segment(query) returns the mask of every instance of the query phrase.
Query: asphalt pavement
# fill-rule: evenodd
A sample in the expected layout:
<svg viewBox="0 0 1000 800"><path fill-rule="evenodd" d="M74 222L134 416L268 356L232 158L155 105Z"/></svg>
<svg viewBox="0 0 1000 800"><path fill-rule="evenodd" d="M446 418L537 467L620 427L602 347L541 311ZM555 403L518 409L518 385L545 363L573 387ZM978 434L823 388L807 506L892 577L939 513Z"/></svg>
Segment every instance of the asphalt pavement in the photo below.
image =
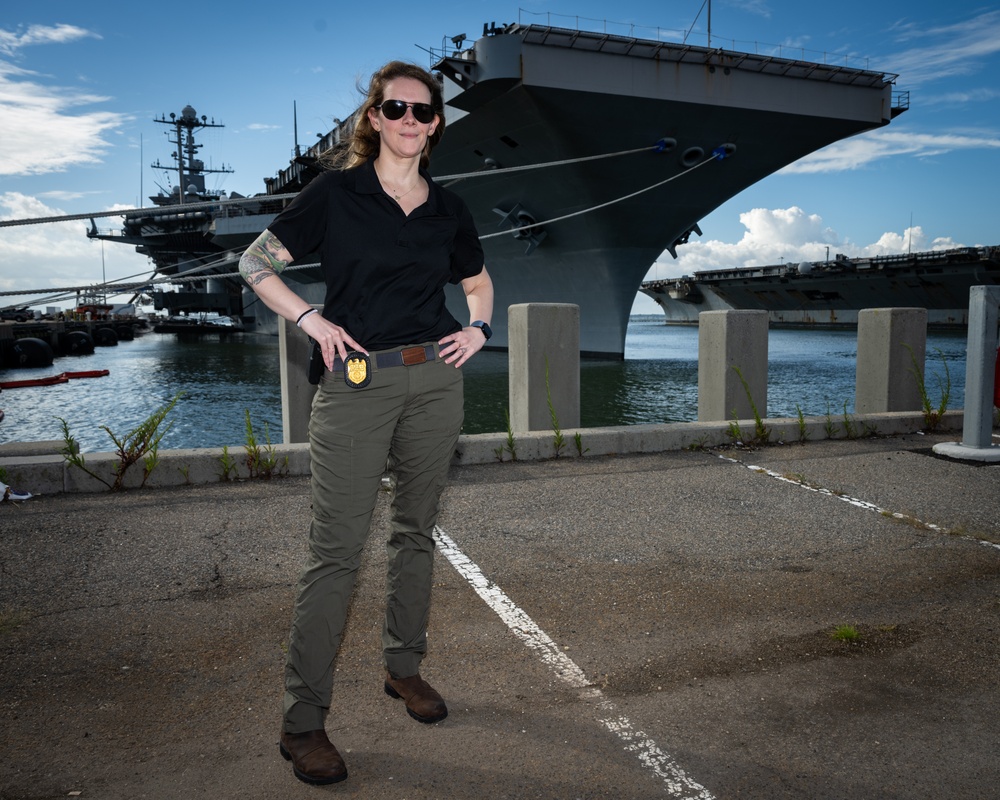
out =
<svg viewBox="0 0 1000 800"><path fill-rule="evenodd" d="M309 519L308 479L302 476L102 493L54 493L0 508L0 798L364 798L368 799L637 798L997 798L1000 794L1000 466L940 458L930 447L955 435L912 435L783 445L754 450L708 449L454 466L442 505L428 656L421 672L446 698L451 714L438 725L420 725L383 692L379 652L388 502L379 502L339 659L328 732L347 760L349 780L329 787L310 787L296 780L278 752L284 650Z"/></svg>

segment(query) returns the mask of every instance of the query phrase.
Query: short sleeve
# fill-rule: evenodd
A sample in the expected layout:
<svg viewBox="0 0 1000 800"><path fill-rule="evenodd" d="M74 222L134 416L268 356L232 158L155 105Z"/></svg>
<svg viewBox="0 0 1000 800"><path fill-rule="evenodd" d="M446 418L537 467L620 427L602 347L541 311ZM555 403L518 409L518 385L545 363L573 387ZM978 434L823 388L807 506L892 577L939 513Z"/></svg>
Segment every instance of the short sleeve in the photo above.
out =
<svg viewBox="0 0 1000 800"><path fill-rule="evenodd" d="M338 174L327 172L317 177L301 190L292 201L267 227L296 260L300 259L319 250L325 238L328 216L328 204L332 183Z"/></svg>
<svg viewBox="0 0 1000 800"><path fill-rule="evenodd" d="M458 214L458 227L455 238L451 262L451 283L456 284L465 279L477 275L482 271L485 262L484 253L471 213L465 203L460 198L454 197L460 207Z"/></svg>

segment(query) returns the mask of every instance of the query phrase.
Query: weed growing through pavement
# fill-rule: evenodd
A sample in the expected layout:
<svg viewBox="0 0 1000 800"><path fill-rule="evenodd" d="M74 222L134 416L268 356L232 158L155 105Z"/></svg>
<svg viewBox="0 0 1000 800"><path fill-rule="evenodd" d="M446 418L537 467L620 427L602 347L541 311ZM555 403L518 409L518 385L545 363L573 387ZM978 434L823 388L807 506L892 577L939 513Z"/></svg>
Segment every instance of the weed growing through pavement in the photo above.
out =
<svg viewBox="0 0 1000 800"><path fill-rule="evenodd" d="M734 420L728 423L726 434L737 444L740 444L744 442L745 437L738 423L738 416L736 410L733 408L732 413Z"/></svg>
<svg viewBox="0 0 1000 800"><path fill-rule="evenodd" d="M903 344L910 352L912 366L910 370L916 380L921 398L925 429L929 431L935 430L940 423L949 403L951 390L950 374L946 358L940 349L936 348L941 357L945 373L944 381L937 375L938 388L941 394L941 399L937 408L933 407L928 394L923 373L918 364L912 348L909 344Z"/></svg>
<svg viewBox="0 0 1000 800"><path fill-rule="evenodd" d="M495 448L493 451L498 462L504 462L504 452L510 453L512 462L517 460L517 454L516 450L517 444L511 425L510 420L509 410L505 409L504 412L506 428L506 442Z"/></svg>
<svg viewBox="0 0 1000 800"><path fill-rule="evenodd" d="M498 449L498 460L502 461L504 449L510 454L512 461L517 461L517 443L512 428L510 420L509 410L505 409L506 435L506 443Z"/></svg>
<svg viewBox="0 0 1000 800"><path fill-rule="evenodd" d="M278 458L269 436L269 428L266 421L264 427L264 436L265 442L263 446L258 442L252 423L249 410L245 408L245 418L246 440L244 447L246 455L245 459L250 479L257 478L268 480L274 476L278 463ZM285 465L287 468L287 456Z"/></svg>
<svg viewBox="0 0 1000 800"><path fill-rule="evenodd" d="M729 424L727 433L735 442L739 442L749 447L762 446L768 444L772 431L764 424L751 393L750 388L739 367L735 365L731 367L736 373L746 393L754 417L755 423L753 436L748 436L743 432L738 423L737 410L732 411L734 421Z"/></svg>
<svg viewBox="0 0 1000 800"><path fill-rule="evenodd" d="M848 402L846 399L843 405L843 423L845 434L847 439L853 439L857 438L857 431L853 420L847 410Z"/></svg>
<svg viewBox="0 0 1000 800"><path fill-rule="evenodd" d="M831 413L829 399L827 403L826 420L824 424L824 428L828 438L833 439L837 431L837 427L833 420Z"/></svg>
<svg viewBox="0 0 1000 800"><path fill-rule="evenodd" d="M118 460L113 466L114 480L110 482L87 467L85 458L79 448L79 444L72 435L67 420L57 417L61 424L64 446L60 451L67 463L80 469L105 485L112 491L120 491L123 487L126 474L130 468L141 461L143 465L143 476L139 488L144 486L149 476L159 463L158 447L164 435L170 430L172 422L161 428L163 421L184 393L179 391L169 403L155 411L141 423L126 434L119 436L106 425L100 425L101 429L107 432L115 446Z"/></svg>
<svg viewBox="0 0 1000 800"><path fill-rule="evenodd" d="M808 431L803 412L800 405L796 404L797 417L798 421L798 439L801 444L807 441L809 437Z"/></svg>
<svg viewBox="0 0 1000 800"><path fill-rule="evenodd" d="M574 435L574 444L578 454L581 458L587 452L589 451L589 448L583 448L582 443L582 437L580 432L576 432Z"/></svg>
<svg viewBox="0 0 1000 800"><path fill-rule="evenodd" d="M549 362L547 356L545 358L545 381L547 396L547 402L552 424L554 435L553 441L554 453L555 458L559 457L566 444L563 433L560 427L556 411L552 399L550 383L549 366Z"/></svg>
<svg viewBox="0 0 1000 800"><path fill-rule="evenodd" d="M859 641L861 637L860 633L855 626L847 624L843 624L835 627L830 636L836 640L850 643L854 643Z"/></svg>
<svg viewBox="0 0 1000 800"><path fill-rule="evenodd" d="M222 469L221 480L228 481L231 477L238 477L238 465L234 458L229 453L228 446L224 445L222 455L220 458Z"/></svg>

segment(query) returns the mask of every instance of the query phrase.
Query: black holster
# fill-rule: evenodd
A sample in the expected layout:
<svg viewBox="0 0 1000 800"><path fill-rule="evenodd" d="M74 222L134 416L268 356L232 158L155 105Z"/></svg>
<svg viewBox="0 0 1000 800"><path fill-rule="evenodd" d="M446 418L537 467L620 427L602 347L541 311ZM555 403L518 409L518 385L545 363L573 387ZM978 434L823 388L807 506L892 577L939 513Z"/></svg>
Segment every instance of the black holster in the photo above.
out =
<svg viewBox="0 0 1000 800"><path fill-rule="evenodd" d="M321 347L317 342L313 341L308 366L308 382L313 385L319 385L326 368L323 358Z"/></svg>

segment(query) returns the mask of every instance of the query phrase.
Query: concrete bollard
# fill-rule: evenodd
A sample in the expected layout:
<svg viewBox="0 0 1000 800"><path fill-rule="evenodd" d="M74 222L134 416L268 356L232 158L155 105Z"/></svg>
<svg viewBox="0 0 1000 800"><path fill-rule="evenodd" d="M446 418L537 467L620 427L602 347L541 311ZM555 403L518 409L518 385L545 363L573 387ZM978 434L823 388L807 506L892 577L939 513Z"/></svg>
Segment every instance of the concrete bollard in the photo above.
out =
<svg viewBox="0 0 1000 800"><path fill-rule="evenodd" d="M549 403L550 396L560 429L578 428L580 424L580 312L578 306L569 304L529 303L509 306L508 314L509 403L511 429L517 432L552 430L553 424ZM548 388L546 384L546 368L548 372Z"/></svg>
<svg viewBox="0 0 1000 800"><path fill-rule="evenodd" d="M278 324L281 396L282 400L282 431L284 444L308 443L308 429L312 403L317 387L308 382L308 363L311 350L311 340L299 327L279 316Z"/></svg>
<svg viewBox="0 0 1000 800"><path fill-rule="evenodd" d="M858 346L856 366L856 386L855 413L878 413L921 410L923 406L918 382L914 373L914 360L922 376L925 365L927 310L922 308L878 308L860 310L858 320Z"/></svg>
<svg viewBox="0 0 1000 800"><path fill-rule="evenodd" d="M721 421L735 419L753 419L754 407L761 418L766 417L767 404L768 350L768 312L758 310L703 311L699 316L698 387L698 422ZM749 387L750 397L740 378L740 373Z"/></svg>
<svg viewBox="0 0 1000 800"><path fill-rule="evenodd" d="M998 326L1000 322L1000 287L981 285L970 287L969 322L968 326L963 437L961 442L937 443L934 452L956 458L1000 464L1000 446L992 444L994 384L998 354Z"/></svg>
<svg viewBox="0 0 1000 800"><path fill-rule="evenodd" d="M963 431L963 444L977 448L992 448L992 427L995 365L998 343L997 331L1000 320L1000 288L982 285L970 287L970 305L967 352L965 392L965 413Z"/></svg>

